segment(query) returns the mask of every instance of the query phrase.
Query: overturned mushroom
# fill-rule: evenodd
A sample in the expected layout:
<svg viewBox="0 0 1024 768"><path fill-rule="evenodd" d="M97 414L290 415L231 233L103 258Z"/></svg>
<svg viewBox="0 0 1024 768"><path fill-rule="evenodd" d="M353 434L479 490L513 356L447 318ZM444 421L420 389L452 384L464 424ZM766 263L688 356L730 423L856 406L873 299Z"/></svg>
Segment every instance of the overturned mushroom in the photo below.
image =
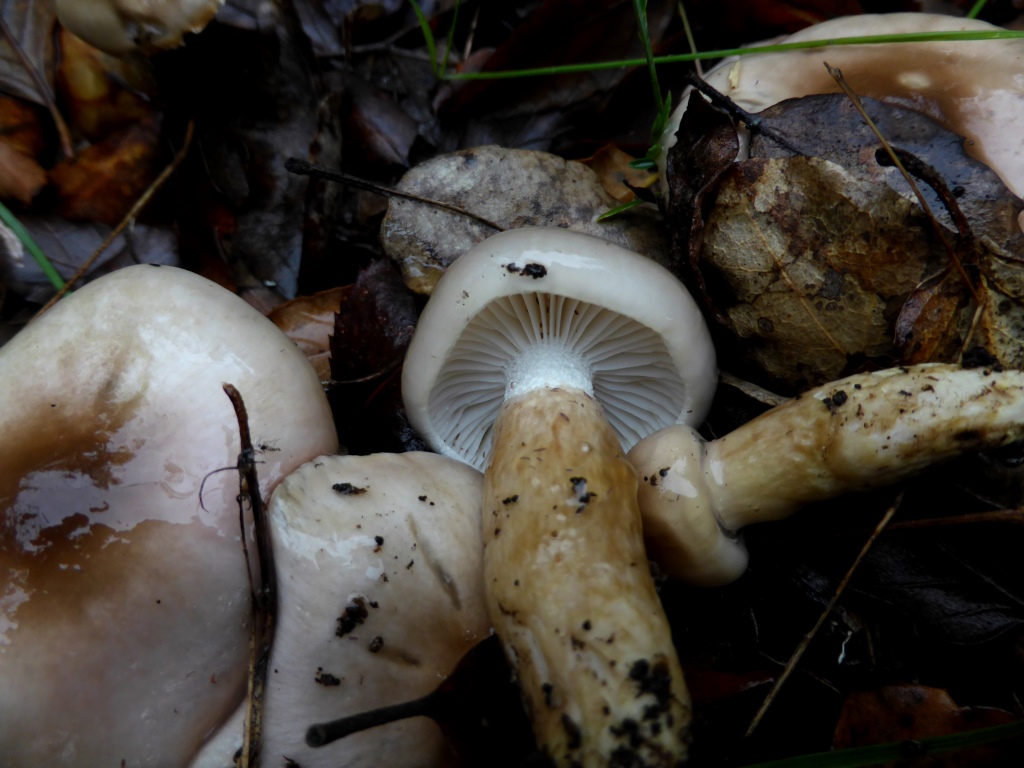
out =
<svg viewBox="0 0 1024 768"><path fill-rule="evenodd" d="M859 95L874 98L922 112L949 130L965 138L965 151L994 170L1013 193L1024 198L1024 132L1005 128L1024 124L1024 91L1019 83L1024 76L1024 40L1011 39L980 41L953 40L915 43L839 46L728 58L707 73L706 82L745 110L757 113L786 99L841 91L822 63L839 68ZM812 26L782 40L786 43L913 32L988 31L1000 29L983 21L924 13L845 16ZM687 104L683 99L663 137L662 171L667 150L675 143L675 133ZM741 132L741 158L745 156L748 134Z"/></svg>
<svg viewBox="0 0 1024 768"><path fill-rule="evenodd" d="M441 279L421 318L404 366L403 394L411 422L437 451L485 469L483 510L485 587L491 619L517 672L538 741L558 765L605 765L612 759L673 766L685 756L690 702L648 567L636 504L636 477L622 450L661 425L699 422L707 411L716 381L713 349L701 316L688 293L665 269L637 255L599 239L558 229L533 228L497 234L461 257Z"/></svg>
<svg viewBox="0 0 1024 768"><path fill-rule="evenodd" d="M99 279L64 300L0 349L0 593L0 753L5 766L184 765L243 697L248 658L249 586L241 550L237 474L234 468L240 450L237 421L221 383L230 380L245 397L265 493L297 465L338 447L331 414L315 372L290 340L244 301L197 275L168 267L135 266Z"/></svg>
<svg viewBox="0 0 1024 768"><path fill-rule="evenodd" d="M929 466L965 453L1000 446L1024 438L1024 371L996 372L937 363L852 376L813 390L775 408L721 438L707 443L691 427L674 426L649 436L633 447L628 456L642 478L638 497L650 554L671 577L697 584L720 585L738 578L746 568L747 556L736 532L747 524L781 519L809 503L897 482Z"/></svg>
<svg viewBox="0 0 1024 768"><path fill-rule="evenodd" d="M472 646L490 634L482 588L482 549L479 524L481 474L463 463L429 453L321 457L286 477L272 497L269 513L279 578L280 609L271 660L264 719L263 765L343 766L430 766L452 763L437 725L422 717L390 723L315 749L305 743L307 726L405 701L431 692Z"/></svg>
<svg viewBox="0 0 1024 768"><path fill-rule="evenodd" d="M56 12L61 23L66 29L98 49L114 54L123 54L136 49L149 50L171 48L181 45L185 34L200 32L213 18L225 0L56 0Z"/></svg>

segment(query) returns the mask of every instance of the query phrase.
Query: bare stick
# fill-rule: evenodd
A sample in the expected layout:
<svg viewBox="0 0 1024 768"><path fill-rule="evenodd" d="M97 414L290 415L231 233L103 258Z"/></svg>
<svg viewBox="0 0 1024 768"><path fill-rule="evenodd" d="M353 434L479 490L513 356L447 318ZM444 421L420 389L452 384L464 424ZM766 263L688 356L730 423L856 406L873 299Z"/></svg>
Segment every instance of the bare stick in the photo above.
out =
<svg viewBox="0 0 1024 768"><path fill-rule="evenodd" d="M785 683L797 666L803 655L845 591L854 573L877 539L901 505L904 492L900 491L850 566L829 602L810 631L806 634L794 652L746 730L744 737L750 737L758 726Z"/></svg>
<svg viewBox="0 0 1024 768"><path fill-rule="evenodd" d="M268 665L277 610L277 586L266 509L260 494L254 447L251 440L247 412L242 396L232 384L224 383L223 389L231 401L239 427L241 451L237 463L240 484L239 503L242 542L249 574L252 606L252 622L250 634L250 654L246 712L242 750L239 764L241 768L256 767L261 746L263 705ZM247 500L252 514L259 570L259 585L255 585L249 564L244 515L244 504Z"/></svg>

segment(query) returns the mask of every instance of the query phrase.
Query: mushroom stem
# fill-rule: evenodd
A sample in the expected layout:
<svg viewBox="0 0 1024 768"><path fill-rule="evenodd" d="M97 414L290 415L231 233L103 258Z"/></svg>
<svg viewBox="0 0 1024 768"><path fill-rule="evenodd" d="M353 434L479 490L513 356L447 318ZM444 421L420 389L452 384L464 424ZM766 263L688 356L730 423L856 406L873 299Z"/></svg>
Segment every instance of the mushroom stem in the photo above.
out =
<svg viewBox="0 0 1024 768"><path fill-rule="evenodd" d="M636 497L637 478L599 404L584 391L542 387L505 401L496 424L491 463L484 475L485 588L490 616L519 680L538 741L558 765L598 766L620 758L619 765L674 766L685 758L690 703L667 623L648 566Z"/></svg>
<svg viewBox="0 0 1024 768"><path fill-rule="evenodd" d="M706 444L690 427L673 426L643 439L630 451L629 458L641 476L639 501L651 555L673 577L702 584L721 584L739 578L746 566L746 555L734 532L747 524L782 519L808 503L895 483L927 467L968 452L999 447L1024 437L1024 372L965 369L946 364L929 364L857 375L814 389L765 413L726 436Z"/></svg>

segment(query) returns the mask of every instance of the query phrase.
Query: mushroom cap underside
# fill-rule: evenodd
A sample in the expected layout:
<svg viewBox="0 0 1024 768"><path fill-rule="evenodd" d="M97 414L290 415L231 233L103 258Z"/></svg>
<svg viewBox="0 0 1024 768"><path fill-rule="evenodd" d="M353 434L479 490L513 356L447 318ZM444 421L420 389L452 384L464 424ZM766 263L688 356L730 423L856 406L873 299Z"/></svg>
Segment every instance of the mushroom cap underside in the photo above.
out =
<svg viewBox="0 0 1024 768"><path fill-rule="evenodd" d="M440 281L420 319L403 371L403 397L411 423L438 452L482 468L488 463L493 423L505 397L540 387L574 386L596 397L625 448L660 427L679 422L698 424L707 413L717 380L714 350L704 320L692 298L671 273L649 259L600 239L556 228L525 228L502 233L482 242L457 260Z"/></svg>

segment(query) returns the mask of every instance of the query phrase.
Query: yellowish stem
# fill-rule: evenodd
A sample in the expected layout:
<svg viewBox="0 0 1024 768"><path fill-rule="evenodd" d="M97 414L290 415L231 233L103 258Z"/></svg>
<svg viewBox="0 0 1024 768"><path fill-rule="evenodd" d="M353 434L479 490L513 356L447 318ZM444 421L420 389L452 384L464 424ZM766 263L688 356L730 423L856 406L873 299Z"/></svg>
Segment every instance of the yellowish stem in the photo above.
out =
<svg viewBox="0 0 1024 768"><path fill-rule="evenodd" d="M483 517L485 582L490 616L518 678L538 742L559 766L605 766L612 764L674 767L686 759L690 701L648 565L636 497L637 479L598 403L580 390L536 390L505 403L496 425L491 467L485 473Z"/></svg>

